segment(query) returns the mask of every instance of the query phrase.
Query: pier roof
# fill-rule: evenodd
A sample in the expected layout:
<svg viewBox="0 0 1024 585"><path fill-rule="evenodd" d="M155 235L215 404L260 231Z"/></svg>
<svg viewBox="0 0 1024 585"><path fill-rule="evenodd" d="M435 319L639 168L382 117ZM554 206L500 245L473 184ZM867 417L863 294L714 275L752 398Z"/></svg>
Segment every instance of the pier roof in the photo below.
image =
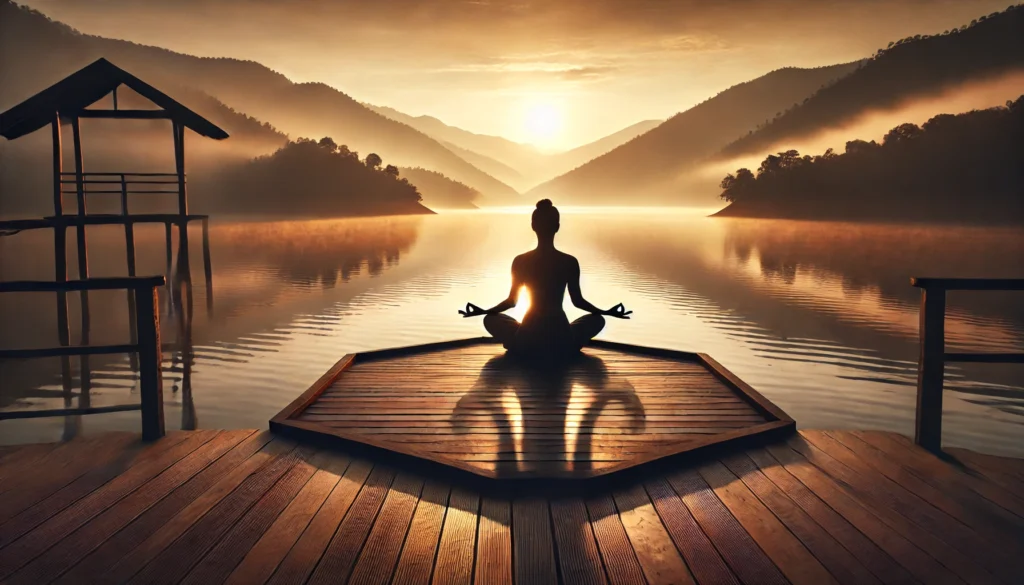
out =
<svg viewBox="0 0 1024 585"><path fill-rule="evenodd" d="M33 132L51 123L55 114L65 117L85 116L107 118L167 118L191 129L202 136L220 140L228 137L227 132L154 87L115 65L103 57L0 114L0 136L12 140ZM113 91L123 84L159 107L163 110L87 110L85 109Z"/></svg>

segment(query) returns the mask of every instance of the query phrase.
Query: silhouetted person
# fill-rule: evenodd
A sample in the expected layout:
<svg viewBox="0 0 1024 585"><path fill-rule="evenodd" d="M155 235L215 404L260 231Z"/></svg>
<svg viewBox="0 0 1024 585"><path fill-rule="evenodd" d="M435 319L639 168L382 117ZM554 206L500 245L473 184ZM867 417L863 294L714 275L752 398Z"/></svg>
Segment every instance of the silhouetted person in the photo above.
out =
<svg viewBox="0 0 1024 585"><path fill-rule="evenodd" d="M517 256L512 263L512 285L508 298L492 308L486 310L467 302L466 310L458 312L466 318L485 314L484 327L511 352L535 357L562 358L577 352L604 328L604 316L628 319L630 314L621 303L608 310L601 310L583 298L580 288L580 268L577 259L556 249L554 245L554 238L560 227L560 213L547 198L538 202L532 216L532 227L537 236L538 242L536 249ZM531 304L521 324L503 312L517 305L520 288L524 285L531 291ZM567 287L573 306L590 313L570 323L562 308L563 298Z"/></svg>

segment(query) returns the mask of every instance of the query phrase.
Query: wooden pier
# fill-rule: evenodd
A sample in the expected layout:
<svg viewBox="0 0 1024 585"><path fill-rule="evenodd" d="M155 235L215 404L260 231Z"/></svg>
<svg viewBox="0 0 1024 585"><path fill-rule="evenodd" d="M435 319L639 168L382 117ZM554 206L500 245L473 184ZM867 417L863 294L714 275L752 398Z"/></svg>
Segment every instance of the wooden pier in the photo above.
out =
<svg viewBox="0 0 1024 585"><path fill-rule="evenodd" d="M829 583L1018 583L1024 567L1024 461L957 451L943 460L899 435L879 432L802 431L792 437L703 454L689 461L622 477L614 484L567 494L493 492L433 474L422 474L334 447L318 448L256 430L210 431L173 431L157 442L141 443L137 435L112 433L65 443L2 448L0 457L0 580L6 583L435 583L439 584L762 583L824 584Z"/></svg>

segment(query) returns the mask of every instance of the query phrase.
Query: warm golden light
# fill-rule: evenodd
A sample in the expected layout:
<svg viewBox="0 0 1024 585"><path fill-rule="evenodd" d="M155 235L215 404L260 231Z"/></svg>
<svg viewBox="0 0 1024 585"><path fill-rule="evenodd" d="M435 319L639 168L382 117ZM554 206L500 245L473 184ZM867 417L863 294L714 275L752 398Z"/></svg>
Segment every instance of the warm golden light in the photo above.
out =
<svg viewBox="0 0 1024 585"><path fill-rule="evenodd" d="M556 104L546 101L536 101L528 105L525 109L523 124L525 133L528 139L535 144L543 146L552 144L561 134L563 123L563 114L561 110Z"/></svg>

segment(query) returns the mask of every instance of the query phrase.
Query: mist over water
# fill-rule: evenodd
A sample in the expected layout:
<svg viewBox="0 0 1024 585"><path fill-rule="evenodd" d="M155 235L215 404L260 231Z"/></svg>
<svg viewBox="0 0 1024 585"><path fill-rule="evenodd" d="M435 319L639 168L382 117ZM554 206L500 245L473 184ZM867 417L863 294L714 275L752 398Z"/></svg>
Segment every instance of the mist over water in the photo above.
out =
<svg viewBox="0 0 1024 585"><path fill-rule="evenodd" d="M1024 230L715 219L677 210L565 210L557 245L581 260L584 295L600 307L622 302L635 313L630 321L611 320L601 338L637 344L707 352L788 412L802 428L880 429L912 434L916 388L918 291L909 286L910 276L1023 277ZM216 219L211 227L213 274L211 298L202 274L199 237L193 237L194 295L191 350L178 347L183 314L168 314L166 289L161 291L164 352L165 410L168 428L260 428L345 353L482 335L482 322L455 313L468 301L487 307L507 295L513 256L534 246L528 216L510 209L506 212L459 212L435 216L283 222L232 222ZM1024 454L1024 367L950 364L946 369L944 441L948 445L1019 456ZM946 327L951 351L1020 352L1024 346L1024 304L1019 293L951 293ZM0 361L0 409L58 408L63 406L57 360ZM1 347L40 347L57 344L53 295L11 294L0 303ZM0 443L50 441L67 434L139 429L137 411L84 417L0 422ZM41 231L0 238L0 280L52 278L52 241ZM137 381L126 356L92 361L90 403L94 406L138 402ZM126 343L128 322L124 292L91 295L91 343ZM93 276L124 275L124 237L118 229L90 228L90 266ZM163 230L138 230L139 274L164 273ZM73 344L80 338L78 300L71 296ZM581 313L566 303L570 320Z"/></svg>

